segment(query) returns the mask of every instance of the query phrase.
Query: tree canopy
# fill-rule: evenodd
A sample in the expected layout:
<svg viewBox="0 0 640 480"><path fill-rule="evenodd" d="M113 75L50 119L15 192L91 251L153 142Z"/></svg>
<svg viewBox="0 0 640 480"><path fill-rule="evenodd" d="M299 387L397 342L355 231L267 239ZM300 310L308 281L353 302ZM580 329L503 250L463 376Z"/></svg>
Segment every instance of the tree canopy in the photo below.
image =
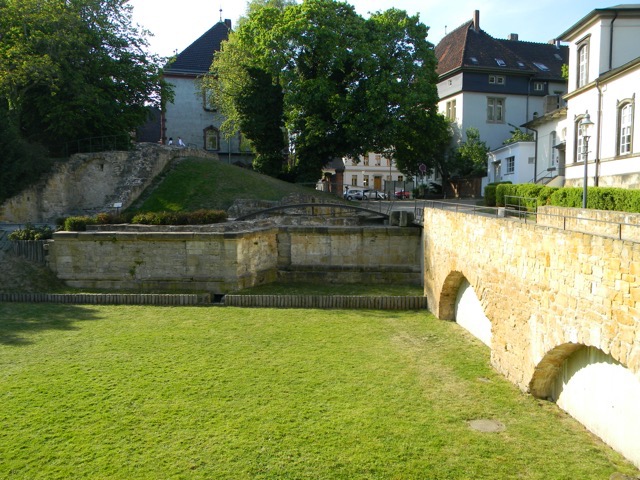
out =
<svg viewBox="0 0 640 480"><path fill-rule="evenodd" d="M250 9L247 17L215 56L210 75L203 83L227 118L222 130L230 134L242 127L258 110L245 108L249 96L253 98L251 104L258 105L260 99L274 99L280 94L282 98L282 112L275 108L278 103L266 102L273 106L261 124L265 130L285 126L294 160L291 166L299 180L314 181L320 177L321 168L333 158L348 157L355 158L371 151L381 152L393 158L407 172L416 171L422 162L432 169L437 156L448 142L448 127L437 113L436 62L432 44L427 41L428 28L417 17L395 9L374 13L367 20L357 14L351 5L333 0L305 0L300 5L283 2L261 2L258 8ZM268 153L256 132L244 131L259 155ZM263 81L270 79L271 85L264 83L257 89L258 69Z"/></svg>
<svg viewBox="0 0 640 480"><path fill-rule="evenodd" d="M41 144L55 150L74 140L95 136L127 134L146 121L150 104L159 104L162 84L159 67L160 59L146 53L146 33L131 24L131 9L126 0L0 0L0 99L5 105L11 120L19 129L22 136L31 142Z"/></svg>

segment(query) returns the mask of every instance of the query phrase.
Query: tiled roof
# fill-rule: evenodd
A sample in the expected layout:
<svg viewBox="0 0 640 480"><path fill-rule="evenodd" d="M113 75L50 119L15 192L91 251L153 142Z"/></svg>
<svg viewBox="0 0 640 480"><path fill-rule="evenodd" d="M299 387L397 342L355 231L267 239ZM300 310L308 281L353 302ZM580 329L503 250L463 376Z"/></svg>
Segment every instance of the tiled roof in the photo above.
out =
<svg viewBox="0 0 640 480"><path fill-rule="evenodd" d="M229 23L221 22L217 23L183 51L177 55L175 61L165 68L165 74L202 74L208 72L212 62L214 53L220 50L222 42L228 40L229 28Z"/></svg>
<svg viewBox="0 0 640 480"><path fill-rule="evenodd" d="M468 69L485 69L517 71L543 79L562 79L562 64L568 63L568 47L514 40L495 39L482 30L476 31L473 27L473 21L468 21L444 37L435 48L435 53L438 60L437 74L441 76L453 71L463 68Z"/></svg>

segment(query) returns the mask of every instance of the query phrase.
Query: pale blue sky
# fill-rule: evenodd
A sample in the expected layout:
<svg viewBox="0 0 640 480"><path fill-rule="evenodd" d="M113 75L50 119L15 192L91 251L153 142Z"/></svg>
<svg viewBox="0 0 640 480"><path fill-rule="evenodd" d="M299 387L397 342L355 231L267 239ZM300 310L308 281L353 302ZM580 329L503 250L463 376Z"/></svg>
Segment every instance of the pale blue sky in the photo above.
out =
<svg viewBox="0 0 640 480"><path fill-rule="evenodd" d="M405 10L411 14L419 13L421 21L430 27L429 40L435 44L448 32L472 18L474 10L480 10L480 27L495 38L505 38L511 33L518 33L520 40L544 43L558 36L594 9L608 7L624 3L619 0L535 0L531 1L503 0L348 0L360 14L365 15L371 11L385 10L392 7ZM129 0L134 9L134 21L155 34L150 40L152 52L165 56L181 51L219 20L221 7L223 18L230 18L235 26L237 19L245 10L246 2L242 0L182 0L178 1L160 0Z"/></svg>

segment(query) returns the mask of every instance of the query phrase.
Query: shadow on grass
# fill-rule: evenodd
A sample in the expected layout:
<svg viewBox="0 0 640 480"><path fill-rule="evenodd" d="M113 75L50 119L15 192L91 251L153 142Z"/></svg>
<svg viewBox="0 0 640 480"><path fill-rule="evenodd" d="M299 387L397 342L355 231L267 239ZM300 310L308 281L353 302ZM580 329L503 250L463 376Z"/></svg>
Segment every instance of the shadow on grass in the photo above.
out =
<svg viewBox="0 0 640 480"><path fill-rule="evenodd" d="M78 328L75 324L80 321L97 320L96 311L83 306L73 305L33 304L15 303L0 303L0 345L19 346L25 346L33 343L30 337L47 330L77 330Z"/></svg>

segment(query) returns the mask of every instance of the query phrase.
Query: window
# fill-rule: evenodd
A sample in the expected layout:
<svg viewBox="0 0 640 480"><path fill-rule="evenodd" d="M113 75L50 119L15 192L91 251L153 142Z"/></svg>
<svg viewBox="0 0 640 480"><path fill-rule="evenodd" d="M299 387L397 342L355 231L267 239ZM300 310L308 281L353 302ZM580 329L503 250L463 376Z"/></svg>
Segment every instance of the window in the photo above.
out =
<svg viewBox="0 0 640 480"><path fill-rule="evenodd" d="M392 167L391 166L391 160L390 158L386 158L386 166Z"/></svg>
<svg viewBox="0 0 640 480"><path fill-rule="evenodd" d="M511 157L507 157L505 160L506 168L505 174L513 174L515 170L515 158L516 157L512 156Z"/></svg>
<svg viewBox="0 0 640 480"><path fill-rule="evenodd" d="M552 131L549 136L549 150L550 166L556 165L555 164L555 148L557 140L557 136L556 131Z"/></svg>
<svg viewBox="0 0 640 480"><path fill-rule="evenodd" d="M618 155L623 155L631 153L632 128L633 122L633 105L631 102L627 102L618 107L618 122L619 126L618 135Z"/></svg>
<svg viewBox="0 0 640 480"><path fill-rule="evenodd" d="M584 116L580 116L576 118L575 133L576 131L575 145L574 162L580 162L584 160L585 149L584 148L584 127L580 124Z"/></svg>
<svg viewBox="0 0 640 480"><path fill-rule="evenodd" d="M452 121L456 121L456 100L451 100L446 103L446 118Z"/></svg>
<svg viewBox="0 0 640 480"><path fill-rule="evenodd" d="M540 92L544 91L544 83L542 82L534 82L534 91L539 92Z"/></svg>
<svg viewBox="0 0 640 480"><path fill-rule="evenodd" d="M214 126L208 126L204 131L204 148L207 150L212 150L216 151L219 150L219 132Z"/></svg>
<svg viewBox="0 0 640 480"><path fill-rule="evenodd" d="M496 123L504 123L505 98L487 97L487 122Z"/></svg>
<svg viewBox="0 0 640 480"><path fill-rule="evenodd" d="M397 181L400 182L404 181L403 180L403 176L402 175L398 175Z"/></svg>
<svg viewBox="0 0 640 480"><path fill-rule="evenodd" d="M357 175L352 175L351 178L351 186L356 186L358 185L357 181L358 179Z"/></svg>
<svg viewBox="0 0 640 480"><path fill-rule="evenodd" d="M375 157L375 164L376 166L380 166L381 164L381 156L380 154L376 154Z"/></svg>
<svg viewBox="0 0 640 480"><path fill-rule="evenodd" d="M578 68L577 87L580 88L588 83L588 70L589 44L585 43L579 47L578 52Z"/></svg>
<svg viewBox="0 0 640 480"><path fill-rule="evenodd" d="M480 63L479 62L477 58L475 57L470 57L470 61L474 64L476 65Z"/></svg>
<svg viewBox="0 0 640 480"><path fill-rule="evenodd" d="M369 175L363 175L363 186L369 186Z"/></svg>
<svg viewBox="0 0 640 480"><path fill-rule="evenodd" d="M535 157L528 157L528 164L530 165L534 165L535 163Z"/></svg>
<svg viewBox="0 0 640 480"><path fill-rule="evenodd" d="M499 58L495 58L495 60L498 65L498 66L502 67L506 66L506 64L504 60Z"/></svg>
<svg viewBox="0 0 640 480"><path fill-rule="evenodd" d="M505 85L505 76L501 75L489 75L489 84Z"/></svg>
<svg viewBox="0 0 640 480"><path fill-rule="evenodd" d="M365 166L369 166L369 156L367 153L367 155L363 157L363 165Z"/></svg>
<svg viewBox="0 0 640 480"><path fill-rule="evenodd" d="M549 69L545 64L538 62L533 62L533 63L536 67L542 71L547 72L549 71Z"/></svg>

